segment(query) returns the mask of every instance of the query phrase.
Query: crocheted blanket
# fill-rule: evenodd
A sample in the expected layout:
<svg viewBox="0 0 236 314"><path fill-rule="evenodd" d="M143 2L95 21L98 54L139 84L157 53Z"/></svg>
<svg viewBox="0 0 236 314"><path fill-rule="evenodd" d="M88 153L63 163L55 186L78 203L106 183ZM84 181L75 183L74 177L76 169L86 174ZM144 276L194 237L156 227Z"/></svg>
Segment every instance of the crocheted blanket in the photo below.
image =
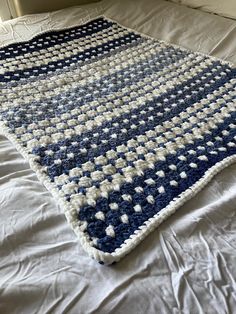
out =
<svg viewBox="0 0 236 314"><path fill-rule="evenodd" d="M151 231L206 185L217 172L236 160L236 69L228 63L153 39L123 27L103 17L99 17L80 26L39 35L28 42L17 43L0 49L0 82L1 86L0 109L1 130L29 162L31 167L62 207L71 226L77 234L82 245L89 255L101 262L110 263L117 261L131 250Z"/></svg>

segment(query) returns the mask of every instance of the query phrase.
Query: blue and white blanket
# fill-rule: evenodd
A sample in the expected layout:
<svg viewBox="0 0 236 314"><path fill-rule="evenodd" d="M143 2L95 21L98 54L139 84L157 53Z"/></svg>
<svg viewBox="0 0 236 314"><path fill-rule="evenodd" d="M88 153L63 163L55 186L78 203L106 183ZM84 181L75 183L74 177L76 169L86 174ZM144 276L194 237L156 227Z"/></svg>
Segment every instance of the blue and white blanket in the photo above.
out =
<svg viewBox="0 0 236 314"><path fill-rule="evenodd" d="M99 17L78 27L39 35L28 42L17 43L0 49L0 110L1 130L29 162L31 167L62 207L68 220L86 251L99 262L110 263L117 261L131 250L149 233L206 185L215 174L228 165L236 161L236 69L228 63L211 57L189 51L139 34L103 17Z"/></svg>

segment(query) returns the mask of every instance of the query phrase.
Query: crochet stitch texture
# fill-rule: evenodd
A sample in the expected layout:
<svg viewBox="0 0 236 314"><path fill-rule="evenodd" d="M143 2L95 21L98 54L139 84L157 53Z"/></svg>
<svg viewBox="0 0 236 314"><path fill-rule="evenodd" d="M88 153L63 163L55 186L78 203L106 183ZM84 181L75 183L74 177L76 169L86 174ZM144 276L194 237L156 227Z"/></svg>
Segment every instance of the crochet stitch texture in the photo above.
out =
<svg viewBox="0 0 236 314"><path fill-rule="evenodd" d="M31 167L60 204L65 211L66 216L88 254L100 262L109 263L117 261L131 250L152 230L186 201L196 194L220 170L236 160L236 87L236 70L229 63L143 36L103 17L99 17L83 25L64 30L42 34L27 42L14 44L0 49L0 117L3 132L30 163Z"/></svg>

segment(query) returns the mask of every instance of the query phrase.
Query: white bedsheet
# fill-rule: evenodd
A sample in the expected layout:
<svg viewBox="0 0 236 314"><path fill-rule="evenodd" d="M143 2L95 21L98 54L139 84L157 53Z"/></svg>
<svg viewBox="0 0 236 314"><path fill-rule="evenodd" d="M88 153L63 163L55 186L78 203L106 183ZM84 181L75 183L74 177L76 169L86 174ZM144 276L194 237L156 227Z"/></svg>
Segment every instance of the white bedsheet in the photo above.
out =
<svg viewBox="0 0 236 314"><path fill-rule="evenodd" d="M0 140L0 313L7 314L60 313L125 313L134 314L151 313L235 313L236 307L236 165L230 166L215 177L207 187L166 221L131 253L116 265L110 266L103 266L92 260L84 252L66 221L63 213L49 193L38 181L28 164L7 140L1 135ZM236 22L222 17L212 15L160 0L120 0L108 0L98 3L64 10L56 12L24 17L0 25L0 45L30 38L39 32L52 28L57 29L76 24L101 14L114 19L124 25L155 37L228 60L236 64Z"/></svg>

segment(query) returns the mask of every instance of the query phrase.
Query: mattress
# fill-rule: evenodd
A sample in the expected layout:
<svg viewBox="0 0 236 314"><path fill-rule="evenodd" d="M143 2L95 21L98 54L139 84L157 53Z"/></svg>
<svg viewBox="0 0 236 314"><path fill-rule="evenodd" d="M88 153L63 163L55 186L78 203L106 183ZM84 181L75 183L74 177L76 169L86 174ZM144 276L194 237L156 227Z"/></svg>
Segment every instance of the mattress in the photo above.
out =
<svg viewBox="0 0 236 314"><path fill-rule="evenodd" d="M84 252L75 235L68 225L63 212L57 205L50 194L40 183L23 158L2 135L0 141L0 208L1 212L0 253L0 313L156 313L231 313L236 305L236 218L236 165L230 166L217 175L205 189L183 206L140 244L136 249L117 264L110 266L103 266L94 261ZM25 16L0 25L0 45L29 39L40 32L77 25L101 14L113 19L124 25L156 38L180 45L189 49L205 53L236 63L236 21L202 12L165 1L147 0L126 1L107 0L89 5L65 9L57 12Z"/></svg>

